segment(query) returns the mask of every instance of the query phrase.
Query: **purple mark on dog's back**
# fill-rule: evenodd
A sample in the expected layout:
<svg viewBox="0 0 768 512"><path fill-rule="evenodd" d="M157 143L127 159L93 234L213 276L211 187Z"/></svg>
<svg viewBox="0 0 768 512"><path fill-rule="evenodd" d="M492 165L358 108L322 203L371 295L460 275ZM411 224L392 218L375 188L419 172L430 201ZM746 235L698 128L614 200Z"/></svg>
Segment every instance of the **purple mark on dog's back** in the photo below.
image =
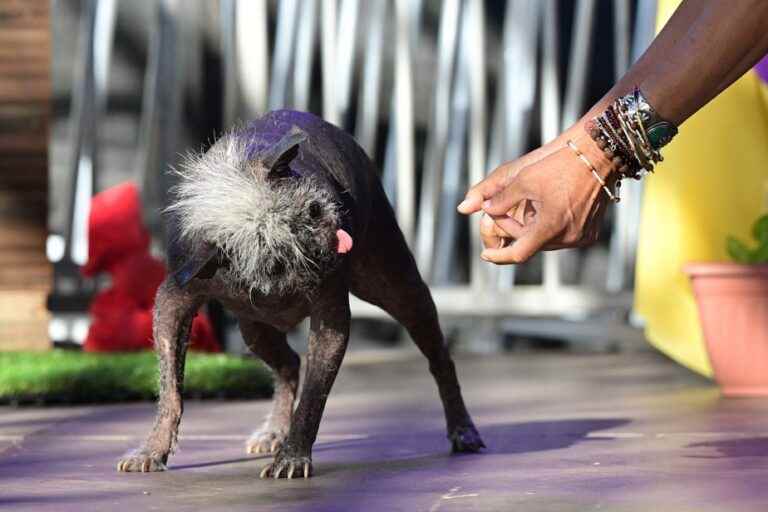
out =
<svg viewBox="0 0 768 512"><path fill-rule="evenodd" d="M321 119L310 113L285 110L278 110L267 114L263 117L250 122L241 130L234 134L239 138L245 139L247 143L246 151L248 160L256 157L260 152L274 144L295 125L309 132L315 131L323 123Z"/></svg>

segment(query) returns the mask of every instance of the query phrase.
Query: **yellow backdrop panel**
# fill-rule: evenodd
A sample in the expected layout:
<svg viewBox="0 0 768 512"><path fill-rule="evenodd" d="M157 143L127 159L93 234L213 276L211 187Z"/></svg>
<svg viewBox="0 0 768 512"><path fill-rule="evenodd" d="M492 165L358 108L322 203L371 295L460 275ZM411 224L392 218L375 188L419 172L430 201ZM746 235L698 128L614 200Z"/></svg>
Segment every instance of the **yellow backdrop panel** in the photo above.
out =
<svg viewBox="0 0 768 512"><path fill-rule="evenodd" d="M681 364L704 375L711 376L711 370L704 346L696 307L689 282L681 269L685 263L693 261L723 261L728 259L725 249L725 237L731 234L747 240L752 222L765 210L768 191L768 95L755 72L751 71L683 124L678 136L663 152L665 161L658 166L655 174L646 178L636 274L636 310L645 321L646 336L653 345ZM658 22L662 27L678 4L679 0L660 0Z"/></svg>

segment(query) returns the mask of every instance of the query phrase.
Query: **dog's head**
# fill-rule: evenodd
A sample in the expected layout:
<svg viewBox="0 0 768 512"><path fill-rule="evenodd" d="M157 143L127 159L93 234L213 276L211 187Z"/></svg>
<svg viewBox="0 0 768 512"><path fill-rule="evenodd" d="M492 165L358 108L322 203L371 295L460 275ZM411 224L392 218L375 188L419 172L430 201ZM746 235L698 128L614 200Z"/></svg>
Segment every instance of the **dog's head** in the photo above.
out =
<svg viewBox="0 0 768 512"><path fill-rule="evenodd" d="M174 200L167 210L177 217L178 236L183 246L197 248L178 270L177 280L183 285L194 277L204 277L220 269L227 274L229 282L248 288L252 294L276 294L309 292L318 286L324 278L353 247L343 189L326 173L299 173L291 167L310 137L299 128L293 127L275 142L255 152L244 132L233 132L222 137L205 154L189 156L178 173L180 180L174 191Z"/></svg>

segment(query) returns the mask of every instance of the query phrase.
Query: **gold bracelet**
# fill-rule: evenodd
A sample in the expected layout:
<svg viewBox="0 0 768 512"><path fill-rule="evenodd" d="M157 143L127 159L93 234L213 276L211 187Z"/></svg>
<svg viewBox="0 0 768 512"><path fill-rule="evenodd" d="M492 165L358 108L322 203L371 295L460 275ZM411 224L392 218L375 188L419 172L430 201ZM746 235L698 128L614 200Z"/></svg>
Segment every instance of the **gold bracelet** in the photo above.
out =
<svg viewBox="0 0 768 512"><path fill-rule="evenodd" d="M654 149L650 142L647 132L641 118L639 109L635 111L635 121L639 129L639 132L644 145L647 147L652 159L655 164L664 160L659 150Z"/></svg>
<svg viewBox="0 0 768 512"><path fill-rule="evenodd" d="M595 179L597 180L606 194L613 203L617 203L621 200L609 189L604 180L599 174L593 164L589 160L578 148L571 140L567 140L567 144L570 149L573 150L576 155L590 170Z"/></svg>

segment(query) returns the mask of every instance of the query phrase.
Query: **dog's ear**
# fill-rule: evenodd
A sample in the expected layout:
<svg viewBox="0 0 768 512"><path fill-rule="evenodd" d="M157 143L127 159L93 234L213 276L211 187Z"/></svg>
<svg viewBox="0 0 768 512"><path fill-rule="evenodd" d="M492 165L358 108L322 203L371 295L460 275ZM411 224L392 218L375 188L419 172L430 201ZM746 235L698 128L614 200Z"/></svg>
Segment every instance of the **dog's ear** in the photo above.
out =
<svg viewBox="0 0 768 512"><path fill-rule="evenodd" d="M220 264L219 252L216 246L212 244L207 243L200 245L178 261L178 266L171 269L174 279L179 287L184 287L194 278L205 279L209 279L213 277Z"/></svg>
<svg viewBox="0 0 768 512"><path fill-rule="evenodd" d="M288 172L290 162L295 159L298 154L299 144L303 142L307 139L307 135L304 131L294 125L280 140L261 154L260 159L263 166L269 171L269 175L278 177L282 176Z"/></svg>

